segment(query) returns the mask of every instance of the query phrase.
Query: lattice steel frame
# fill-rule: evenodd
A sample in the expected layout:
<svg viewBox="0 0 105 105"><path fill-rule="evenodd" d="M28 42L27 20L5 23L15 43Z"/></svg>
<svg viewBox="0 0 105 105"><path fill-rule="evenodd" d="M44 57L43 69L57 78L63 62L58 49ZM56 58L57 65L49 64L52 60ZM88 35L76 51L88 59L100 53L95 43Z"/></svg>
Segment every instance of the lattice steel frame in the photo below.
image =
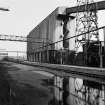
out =
<svg viewBox="0 0 105 105"><path fill-rule="evenodd" d="M88 4L93 3L94 3L94 0L77 0L77 6L79 7L81 5L85 5L85 11L83 12L78 12L78 8L77 10L76 17L76 35L77 35L88 32L89 31L91 31L98 28L97 17L97 2L95 6L96 9L94 11L90 11L91 9L92 8L88 6ZM84 43L85 47L84 51L85 53L85 64L87 64L87 50L89 47L89 43L94 40L97 41L99 41L99 35L98 31L94 31L89 33L82 35L84 36L78 37L76 37L75 40L75 46L76 44L75 48L76 48L75 50L77 51L79 47L83 45Z"/></svg>

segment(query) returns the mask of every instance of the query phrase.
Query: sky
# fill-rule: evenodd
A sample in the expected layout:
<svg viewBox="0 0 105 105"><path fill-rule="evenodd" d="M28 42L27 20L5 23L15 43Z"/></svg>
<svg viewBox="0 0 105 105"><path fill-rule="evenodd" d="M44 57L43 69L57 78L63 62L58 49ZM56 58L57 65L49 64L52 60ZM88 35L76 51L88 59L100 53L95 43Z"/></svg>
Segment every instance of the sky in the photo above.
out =
<svg viewBox="0 0 105 105"><path fill-rule="evenodd" d="M14 35L23 36L27 36L30 31L39 23L46 17L54 10L58 7L60 6L64 6L71 7L76 5L76 0L0 0L0 7L7 8L11 11L7 12L3 11L0 11L0 34ZM16 42L0 41L0 49L3 50L8 51L6 50L13 51L26 51L26 43L22 42L24 43ZM104 22L100 22L101 25L103 25L103 23L105 23L105 18L100 15L99 18L100 19L104 21ZM104 12L100 14L103 14L105 15L105 13L105 12Z"/></svg>
<svg viewBox="0 0 105 105"><path fill-rule="evenodd" d="M0 7L2 7L10 9L10 10L11 11L7 12L0 11L0 33L10 34L19 35L24 35L26 36L32 29L33 28L42 20L54 10L59 6L71 6L75 5L75 0L0 0Z"/></svg>

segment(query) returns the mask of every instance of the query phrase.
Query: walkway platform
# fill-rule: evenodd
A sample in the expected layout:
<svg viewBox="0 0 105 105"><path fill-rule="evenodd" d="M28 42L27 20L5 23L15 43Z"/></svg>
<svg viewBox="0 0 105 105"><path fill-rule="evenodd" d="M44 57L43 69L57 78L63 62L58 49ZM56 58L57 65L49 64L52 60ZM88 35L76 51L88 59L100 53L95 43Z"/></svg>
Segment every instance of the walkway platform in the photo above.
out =
<svg viewBox="0 0 105 105"><path fill-rule="evenodd" d="M89 67L78 66L68 65L52 64L45 63L33 62L25 61L21 61L17 60L19 61L15 61L15 63L20 63L26 65L28 65L38 67L45 68L47 69L42 69L45 71L51 73L55 75L66 77L72 76L78 78L76 77L86 79L94 81L97 81L105 84L105 68L101 68Z"/></svg>

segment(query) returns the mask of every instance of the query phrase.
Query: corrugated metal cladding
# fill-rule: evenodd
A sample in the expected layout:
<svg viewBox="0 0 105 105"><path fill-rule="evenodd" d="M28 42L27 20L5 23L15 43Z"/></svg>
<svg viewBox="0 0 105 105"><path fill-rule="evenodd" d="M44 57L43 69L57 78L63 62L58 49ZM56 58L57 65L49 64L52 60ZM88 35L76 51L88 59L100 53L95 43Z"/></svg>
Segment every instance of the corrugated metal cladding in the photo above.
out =
<svg viewBox="0 0 105 105"><path fill-rule="evenodd" d="M37 42L40 41L43 43L28 43L28 50L32 51L32 49L35 49L41 46L45 45L49 43L55 42L62 39L59 38L59 36L63 35L62 29L61 22L60 20L57 20L57 15L60 14L64 14L65 8L66 7L60 7L58 8L57 8L48 16L39 24L29 33L28 37L28 41L33 41ZM54 46L55 47L53 48L59 49L59 47L57 48L57 45L56 47ZM30 37L32 38L29 38Z"/></svg>
<svg viewBox="0 0 105 105"><path fill-rule="evenodd" d="M58 16L59 14L64 15L66 14L65 9L66 11L66 7L58 7L39 24L30 32L27 38L28 38L27 50L29 53L34 52L36 52L46 50L57 50L64 49L64 47L63 42L57 43L53 45L48 47L40 48L41 47L42 47L51 43L56 42L62 40L63 40L64 36L64 21L63 19L59 19ZM75 19L69 18L68 18L66 26L67 31L68 29L68 35L67 33L66 37L70 37L75 35L75 25L72 24L75 24ZM74 45L75 41L73 40L69 41L68 40L69 46L68 48L71 50L73 50ZM39 42L41 43L38 43ZM70 44L71 43L73 44Z"/></svg>

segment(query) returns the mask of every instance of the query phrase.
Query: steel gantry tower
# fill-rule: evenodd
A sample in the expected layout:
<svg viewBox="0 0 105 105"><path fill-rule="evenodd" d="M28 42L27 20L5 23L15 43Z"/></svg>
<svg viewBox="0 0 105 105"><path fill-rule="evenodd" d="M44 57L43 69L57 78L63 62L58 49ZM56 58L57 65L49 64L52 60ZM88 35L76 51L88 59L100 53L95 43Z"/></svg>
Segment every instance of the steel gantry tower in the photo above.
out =
<svg viewBox="0 0 105 105"><path fill-rule="evenodd" d="M76 36L83 33L85 33L87 34L84 34L81 36L75 38L76 52L80 47L81 45L84 50L84 55L85 55L84 57L84 61L86 65L87 63L87 51L91 42L98 41L99 41L99 35L98 30L96 31L92 31L93 30L98 29L97 14L97 2L94 2L94 0L77 0L77 6L76 21ZM83 6L85 7L83 12L81 12L80 13L79 8L81 5L85 5ZM88 6L92 3L94 3L96 4L92 6ZM91 9L94 8L94 10ZM92 32L90 32L91 30ZM88 33L86 33L87 31Z"/></svg>

